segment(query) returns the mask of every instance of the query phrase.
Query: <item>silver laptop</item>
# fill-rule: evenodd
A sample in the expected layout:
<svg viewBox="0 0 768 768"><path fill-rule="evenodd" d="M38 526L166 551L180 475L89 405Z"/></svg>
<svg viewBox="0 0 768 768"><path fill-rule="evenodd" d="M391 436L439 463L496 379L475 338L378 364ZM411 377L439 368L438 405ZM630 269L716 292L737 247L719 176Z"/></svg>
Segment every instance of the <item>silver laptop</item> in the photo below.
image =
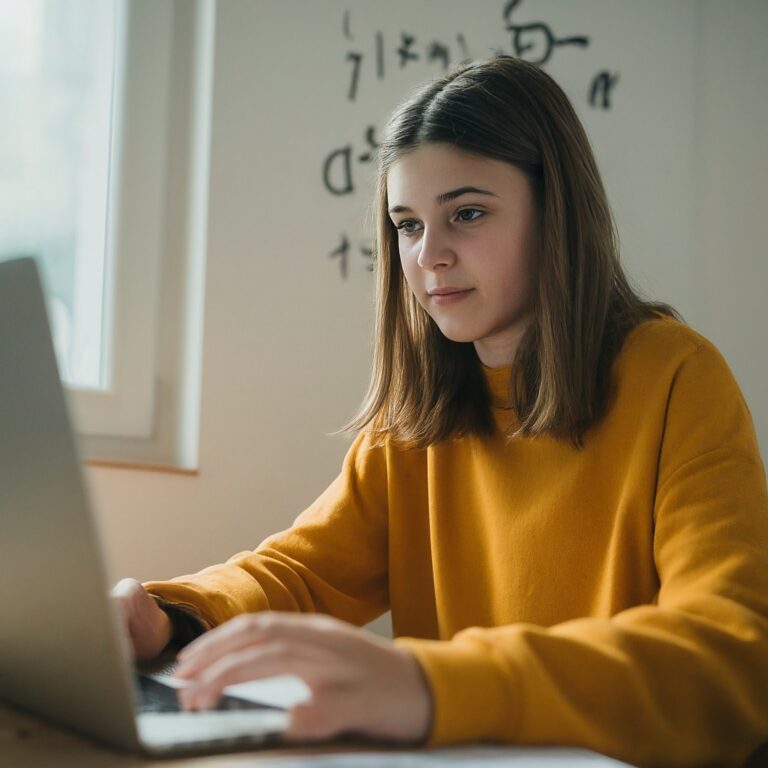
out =
<svg viewBox="0 0 768 768"><path fill-rule="evenodd" d="M34 259L24 258L0 263L0 700L115 747L155 754L240 748L277 742L288 718L285 709L227 698L218 710L198 713L178 711L174 690L158 684L162 677L137 677L109 592L99 541L54 354L40 278Z"/></svg>

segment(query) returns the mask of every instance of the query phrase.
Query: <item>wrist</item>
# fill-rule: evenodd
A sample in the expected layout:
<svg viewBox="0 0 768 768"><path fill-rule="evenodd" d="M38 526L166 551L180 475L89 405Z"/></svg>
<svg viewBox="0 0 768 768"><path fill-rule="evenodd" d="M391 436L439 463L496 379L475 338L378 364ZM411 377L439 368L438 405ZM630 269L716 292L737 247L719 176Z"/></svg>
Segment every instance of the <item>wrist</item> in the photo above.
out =
<svg viewBox="0 0 768 768"><path fill-rule="evenodd" d="M174 632L174 626L171 618L167 612L161 608L160 610L159 627L159 632L161 647L161 651L165 649L173 640Z"/></svg>
<svg viewBox="0 0 768 768"><path fill-rule="evenodd" d="M151 595L160 609L167 623L168 632L167 641L164 647L171 643L180 648L185 646L201 635L210 628L199 614L193 608L168 602L155 595Z"/></svg>
<svg viewBox="0 0 768 768"><path fill-rule="evenodd" d="M417 695L408 696L412 705L409 719L410 731L406 736L408 741L417 745L422 745L428 742L432 730L433 718L433 697L431 688L426 674L415 654L405 647L397 647L409 672L409 677L412 682L410 687L418 692Z"/></svg>

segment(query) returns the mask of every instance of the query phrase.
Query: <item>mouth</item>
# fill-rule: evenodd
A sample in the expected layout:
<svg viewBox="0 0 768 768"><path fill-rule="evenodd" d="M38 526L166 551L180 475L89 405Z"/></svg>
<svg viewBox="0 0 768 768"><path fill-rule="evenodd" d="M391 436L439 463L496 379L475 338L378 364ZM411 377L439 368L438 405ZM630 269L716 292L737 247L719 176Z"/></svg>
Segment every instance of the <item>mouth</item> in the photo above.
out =
<svg viewBox="0 0 768 768"><path fill-rule="evenodd" d="M474 289L446 288L440 288L427 292L432 302L437 305L447 305L459 302L471 294Z"/></svg>
<svg viewBox="0 0 768 768"><path fill-rule="evenodd" d="M457 294L462 293L466 293L473 289L449 288L437 288L431 290L426 293L431 296L444 296Z"/></svg>

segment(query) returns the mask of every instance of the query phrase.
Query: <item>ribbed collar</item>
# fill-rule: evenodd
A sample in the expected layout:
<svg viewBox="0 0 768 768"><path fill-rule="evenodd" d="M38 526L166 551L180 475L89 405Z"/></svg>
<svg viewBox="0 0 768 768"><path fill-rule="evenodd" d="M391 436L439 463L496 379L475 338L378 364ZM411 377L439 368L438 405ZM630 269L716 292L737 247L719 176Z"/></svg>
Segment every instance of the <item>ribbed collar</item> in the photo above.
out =
<svg viewBox="0 0 768 768"><path fill-rule="evenodd" d="M512 369L512 365L509 365L493 368L482 365L482 369L491 394L493 408L508 409L513 408L512 401L510 394L510 382Z"/></svg>

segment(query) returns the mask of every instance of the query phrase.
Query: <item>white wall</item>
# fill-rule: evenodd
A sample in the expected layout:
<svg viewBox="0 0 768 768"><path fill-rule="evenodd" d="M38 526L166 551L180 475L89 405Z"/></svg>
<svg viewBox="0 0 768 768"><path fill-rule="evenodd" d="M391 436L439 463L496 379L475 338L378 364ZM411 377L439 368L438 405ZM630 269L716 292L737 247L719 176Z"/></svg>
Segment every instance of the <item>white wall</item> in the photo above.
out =
<svg viewBox="0 0 768 768"><path fill-rule="evenodd" d="M192 571L257 544L267 535L286 526L335 476L349 441L325 435L351 416L366 385L372 281L364 274L347 283L318 284L317 295L302 302L273 284L279 275L303 279L305 270L328 270L323 255L328 244L318 245L318 264L310 267L293 257L295 244L313 233L312 200L322 198L322 188L298 189L281 183L286 157L262 151L264 141L278 141L279 123L270 109L270 97L292 82L303 53L287 48L281 61L267 60L260 42L289 17L262 13L269 4L229 0L219 4L216 46L199 477L188 477L118 469L90 468L88 474L101 519L113 577L164 578ZM661 101L654 101L654 87L638 89L643 122L638 126L588 124L613 202L629 271L649 294L678 306L688 322L714 341L725 354L750 404L765 458L768 451L768 364L766 353L768 264L768 60L764 31L768 28L768 3L757 0L731 2L684 0L641 4L659 15L638 14L638 39L618 38L605 50L642 49L649 66L621 73L627 81L658 77L670 61ZM601 133L641 130L649 138L644 157L635 142L624 142L609 152ZM568 24L576 29L579 15L570 3L525 3L531 17L568 8ZM339 44L326 50L318 43L315 71L322 76L324 66L339 68ZM303 4L302 24L323 24L324 3ZM286 116L310 135L314 126L299 113ZM254 71L269 66L269 87L263 93ZM686 142L673 153L664 138L680 135L682 125ZM632 14L638 3L612 3ZM337 362L341 354L351 361L340 374ZM391 4L350 4L354 9ZM332 19L341 41L340 20ZM350 325L349 312L361 320ZM269 228L275 216L281 226Z"/></svg>

